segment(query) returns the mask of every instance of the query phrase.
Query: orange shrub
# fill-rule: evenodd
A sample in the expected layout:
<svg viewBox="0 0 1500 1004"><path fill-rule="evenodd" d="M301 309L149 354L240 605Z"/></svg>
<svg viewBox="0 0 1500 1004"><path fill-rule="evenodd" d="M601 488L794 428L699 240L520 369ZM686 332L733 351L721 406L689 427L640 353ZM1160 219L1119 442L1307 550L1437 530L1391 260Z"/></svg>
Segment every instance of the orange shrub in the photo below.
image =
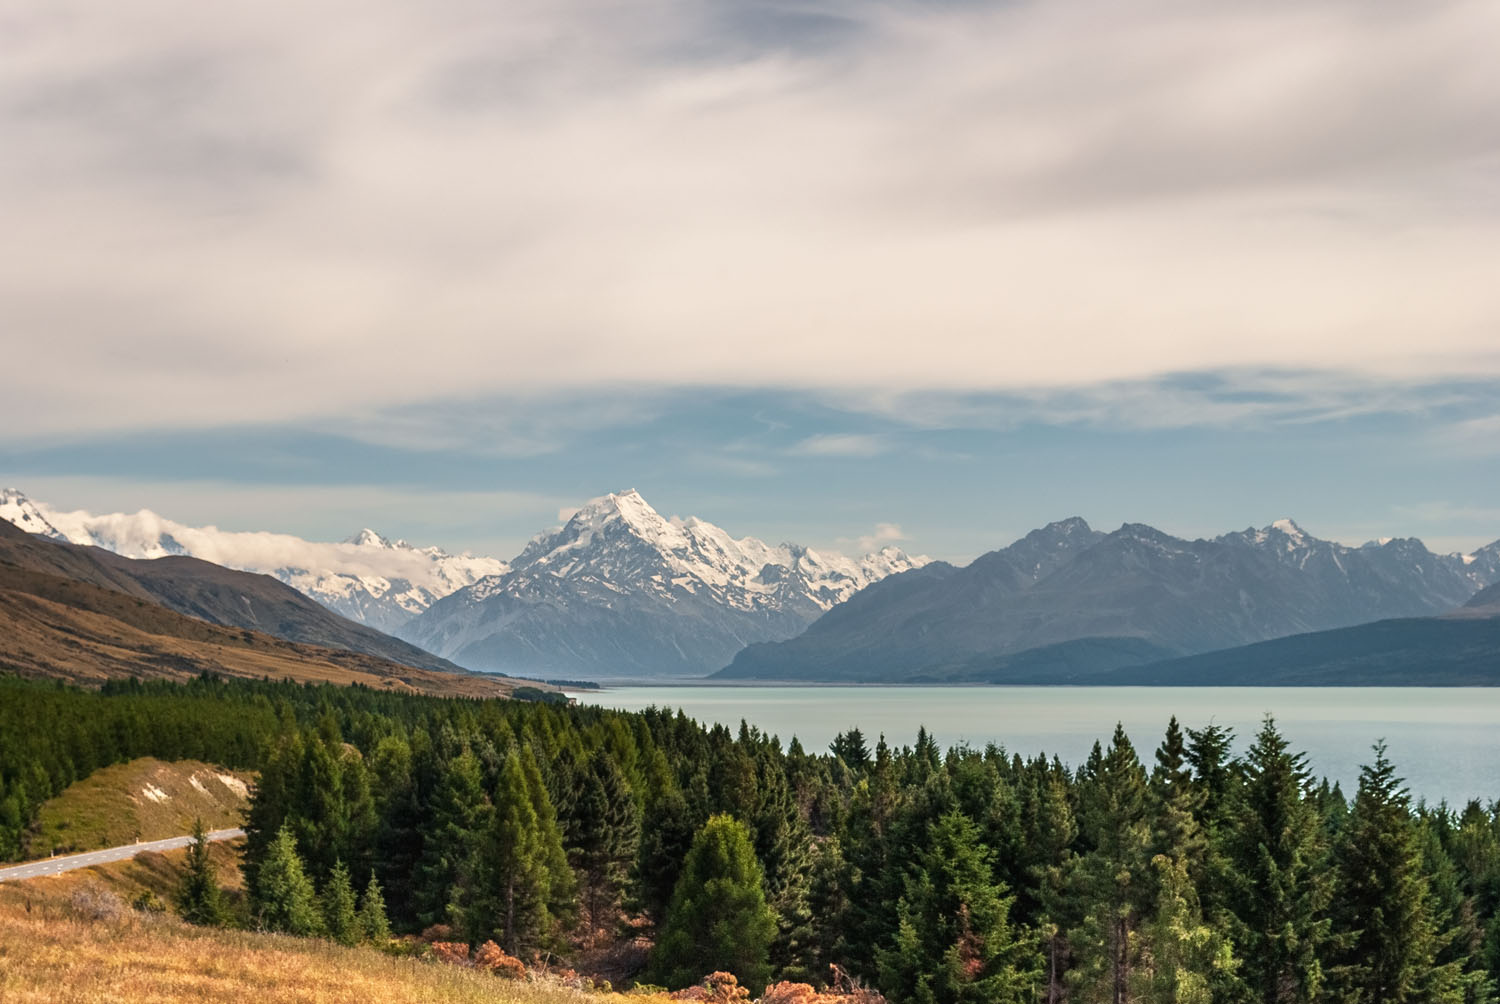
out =
<svg viewBox="0 0 1500 1004"><path fill-rule="evenodd" d="M821 1004L828 999L820 995L808 984L783 981L769 986L760 999L760 1004Z"/></svg>
<svg viewBox="0 0 1500 1004"><path fill-rule="evenodd" d="M486 942L475 951L473 962L476 967L490 972L497 977L512 979L525 979L527 975L526 967L520 960L504 952L493 940Z"/></svg>
<svg viewBox="0 0 1500 1004"><path fill-rule="evenodd" d="M449 964L462 965L470 965L468 945L463 943L438 941L432 944L434 955L440 960Z"/></svg>

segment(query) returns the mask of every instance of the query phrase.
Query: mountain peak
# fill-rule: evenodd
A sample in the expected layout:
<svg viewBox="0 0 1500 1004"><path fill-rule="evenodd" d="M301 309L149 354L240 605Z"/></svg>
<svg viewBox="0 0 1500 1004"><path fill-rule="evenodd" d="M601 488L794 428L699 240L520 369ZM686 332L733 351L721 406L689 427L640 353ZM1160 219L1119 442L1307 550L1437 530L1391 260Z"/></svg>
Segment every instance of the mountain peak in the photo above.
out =
<svg viewBox="0 0 1500 1004"><path fill-rule="evenodd" d="M7 488L0 488L0 519L10 523L27 532L54 539L65 540L66 536L47 519L40 507L19 490Z"/></svg>
<svg viewBox="0 0 1500 1004"><path fill-rule="evenodd" d="M391 541L370 528L363 528L357 533L345 539L342 543L358 546L373 546L388 549L394 546Z"/></svg>
<svg viewBox="0 0 1500 1004"><path fill-rule="evenodd" d="M1287 516L1274 521L1267 529L1278 531L1287 536L1299 541L1306 540L1310 538L1301 527L1292 519Z"/></svg>

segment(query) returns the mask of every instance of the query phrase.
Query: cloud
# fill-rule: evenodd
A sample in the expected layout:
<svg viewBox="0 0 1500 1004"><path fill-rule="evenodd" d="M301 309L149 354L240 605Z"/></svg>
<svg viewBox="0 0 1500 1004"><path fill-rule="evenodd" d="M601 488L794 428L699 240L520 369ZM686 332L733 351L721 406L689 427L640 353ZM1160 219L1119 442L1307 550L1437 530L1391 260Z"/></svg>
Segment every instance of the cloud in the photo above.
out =
<svg viewBox="0 0 1500 1004"><path fill-rule="evenodd" d="M768 8L693 0L368 3L273 0L228 11L178 0L99 5L77 0L0 0L5 37L0 74L0 212L16 259L0 276L5 438L24 441L111 429L387 417L425 401L625 387L737 386L873 392L1017 392L1146 381L1166 374L1268 367L1358 374L1379 381L1499 372L1500 297L1488 269L1500 230L1500 79L1491 71L1500 7L1477 0L1374 6L1356 0L969 4L798 2ZM520 420L492 430L501 454L549 448L556 439ZM442 422L410 416L374 434L442 440Z"/></svg>
<svg viewBox="0 0 1500 1004"><path fill-rule="evenodd" d="M839 538L838 542L840 546L851 545L854 553L862 555L876 551L893 544L908 539L899 524L887 522L877 523L872 533L855 538Z"/></svg>
<svg viewBox="0 0 1500 1004"><path fill-rule="evenodd" d="M1437 438L1439 447L1465 454L1491 457L1500 455L1500 414L1469 418L1456 422L1439 432Z"/></svg>
<svg viewBox="0 0 1500 1004"><path fill-rule="evenodd" d="M810 436L793 445L791 452L797 455L817 457L872 457L888 451L889 446L885 439L880 435L840 433L827 433Z"/></svg>

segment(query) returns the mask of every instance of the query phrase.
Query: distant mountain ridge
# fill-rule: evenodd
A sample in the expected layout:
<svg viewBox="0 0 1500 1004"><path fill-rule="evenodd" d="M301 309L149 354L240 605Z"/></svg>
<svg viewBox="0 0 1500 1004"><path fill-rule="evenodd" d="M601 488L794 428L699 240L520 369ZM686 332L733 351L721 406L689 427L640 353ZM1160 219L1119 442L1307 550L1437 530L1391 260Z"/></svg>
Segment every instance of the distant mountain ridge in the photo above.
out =
<svg viewBox="0 0 1500 1004"><path fill-rule="evenodd" d="M398 632L401 637L470 667L531 675L608 677L701 675L715 669L751 642L788 637L871 583L927 563L892 547L855 559L791 544L769 545L752 537L737 538L705 520L662 517L635 490L606 495L585 505L560 528L538 536L514 559L509 573L485 578L440 600Z"/></svg>
<svg viewBox="0 0 1500 1004"><path fill-rule="evenodd" d="M1050 674L1068 678L1295 635L1393 618L1420 617L1452 611L1500 575L1500 540L1469 555L1435 555L1415 539L1394 539L1352 547L1317 539L1288 519L1203 541L1181 540L1143 524L1127 524L1106 535L1075 518L1053 523L962 568L932 569L890 577L816 621L803 634L785 642L750 645L716 676L721 678L859 682L946 681L1041 682Z"/></svg>
<svg viewBox="0 0 1500 1004"><path fill-rule="evenodd" d="M0 519L43 537L103 548L128 558L195 557L230 568L268 574L348 618L388 634L430 606L437 599L487 576L505 572L509 566L501 560L469 554L452 555L437 547L416 547L400 540L392 541L367 528L338 543L314 542L283 533L225 531L214 527L191 527L146 511L100 515L55 510L12 489L0 489Z"/></svg>
<svg viewBox="0 0 1500 1004"><path fill-rule="evenodd" d="M0 523L0 668L76 680L94 680L123 675L180 677L206 671L405 686L465 693L494 692L500 681L479 686L456 666L404 642L342 618L275 579L180 556L146 560L124 558L106 550L61 541Z"/></svg>

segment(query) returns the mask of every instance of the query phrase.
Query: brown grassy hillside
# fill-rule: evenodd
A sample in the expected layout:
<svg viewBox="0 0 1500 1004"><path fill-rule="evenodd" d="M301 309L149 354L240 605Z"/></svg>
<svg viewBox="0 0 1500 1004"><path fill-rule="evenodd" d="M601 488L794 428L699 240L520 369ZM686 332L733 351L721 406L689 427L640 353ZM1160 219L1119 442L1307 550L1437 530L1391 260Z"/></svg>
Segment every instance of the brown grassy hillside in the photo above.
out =
<svg viewBox="0 0 1500 1004"><path fill-rule="evenodd" d="M228 569L199 559L177 556L148 560L129 559L98 548L73 545L29 534L4 521L0 521L0 579L19 573L37 573L119 594L223 627L252 629L297 643L352 651L430 670L459 671L459 667L410 644L344 618L270 576Z"/></svg>
<svg viewBox="0 0 1500 1004"><path fill-rule="evenodd" d="M411 667L358 652L293 643L261 632L218 625L180 614L140 597L60 575L0 564L0 668L25 676L64 679L88 685L123 677L187 679L206 671L231 676L345 684L360 683L371 687L462 696L503 696L516 687L516 680Z"/></svg>

